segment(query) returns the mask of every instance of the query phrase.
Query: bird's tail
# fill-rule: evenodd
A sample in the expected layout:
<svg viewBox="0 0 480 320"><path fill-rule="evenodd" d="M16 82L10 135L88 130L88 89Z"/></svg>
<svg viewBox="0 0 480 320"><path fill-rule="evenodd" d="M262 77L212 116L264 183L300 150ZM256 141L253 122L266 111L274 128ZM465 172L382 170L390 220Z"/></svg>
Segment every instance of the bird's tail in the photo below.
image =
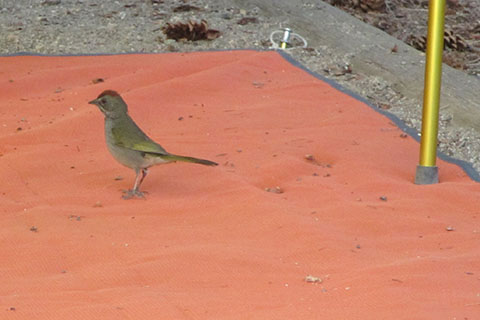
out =
<svg viewBox="0 0 480 320"><path fill-rule="evenodd" d="M194 163L211 166L215 166L219 164L217 163L212 161L191 157L176 155L171 154L167 155L162 155L162 158L171 161L178 161L185 162Z"/></svg>

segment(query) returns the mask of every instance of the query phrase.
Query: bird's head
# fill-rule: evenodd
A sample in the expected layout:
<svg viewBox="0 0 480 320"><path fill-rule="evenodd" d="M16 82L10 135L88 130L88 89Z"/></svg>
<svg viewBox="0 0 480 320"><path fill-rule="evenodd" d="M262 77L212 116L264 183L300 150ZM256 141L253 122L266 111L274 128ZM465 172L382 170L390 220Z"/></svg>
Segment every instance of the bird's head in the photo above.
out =
<svg viewBox="0 0 480 320"><path fill-rule="evenodd" d="M127 113L128 109L127 110L127 105L116 91L110 90L106 90L101 93L96 99L87 103L96 105L105 115L107 117L112 118L116 118L123 115Z"/></svg>

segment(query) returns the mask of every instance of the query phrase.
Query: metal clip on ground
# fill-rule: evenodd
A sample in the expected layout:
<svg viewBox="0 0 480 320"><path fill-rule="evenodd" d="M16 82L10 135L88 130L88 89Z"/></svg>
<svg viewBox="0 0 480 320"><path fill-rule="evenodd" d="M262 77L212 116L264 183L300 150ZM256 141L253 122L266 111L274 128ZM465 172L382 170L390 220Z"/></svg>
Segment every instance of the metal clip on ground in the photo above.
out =
<svg viewBox="0 0 480 320"><path fill-rule="evenodd" d="M291 45L291 39L296 38L302 41L304 43L303 44L302 48L306 48L308 44L306 40L301 36L299 34L295 33L292 32L292 29L288 28L284 28L282 29L273 31L270 35L270 41L272 44L271 48L278 49L286 50L294 48ZM280 44L274 40L274 38L275 34L280 34L278 33L283 33L281 42L280 40ZM286 48L290 45L291 46L290 48Z"/></svg>

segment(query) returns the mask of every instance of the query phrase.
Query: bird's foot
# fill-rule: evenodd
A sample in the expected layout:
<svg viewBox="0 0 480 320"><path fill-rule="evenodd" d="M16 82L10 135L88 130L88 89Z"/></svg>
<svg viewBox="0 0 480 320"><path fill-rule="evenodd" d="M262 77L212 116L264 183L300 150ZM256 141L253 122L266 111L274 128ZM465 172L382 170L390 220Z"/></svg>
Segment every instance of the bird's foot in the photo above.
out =
<svg viewBox="0 0 480 320"><path fill-rule="evenodd" d="M138 190L132 189L128 190L123 190L124 195L121 197L126 200L130 199L134 197L141 198L145 198L144 195L148 192L142 192Z"/></svg>

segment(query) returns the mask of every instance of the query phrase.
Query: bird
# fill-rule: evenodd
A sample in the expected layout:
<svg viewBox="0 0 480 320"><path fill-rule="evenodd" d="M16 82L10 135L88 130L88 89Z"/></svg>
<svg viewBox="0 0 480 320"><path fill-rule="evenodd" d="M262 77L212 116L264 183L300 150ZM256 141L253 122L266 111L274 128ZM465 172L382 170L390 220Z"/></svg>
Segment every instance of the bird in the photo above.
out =
<svg viewBox="0 0 480 320"><path fill-rule="evenodd" d="M95 99L87 103L96 105L104 115L104 124L106 144L111 154L117 161L125 166L135 170L136 176L133 188L128 190L124 190L123 199L130 199L135 197L144 198L144 193L139 190L140 186L147 175L149 168L154 165L170 163L179 161L200 164L208 166L218 166L216 162L197 158L173 154L168 152L160 145L147 136L133 120L128 113L128 106L119 93L113 90L105 90Z"/></svg>

